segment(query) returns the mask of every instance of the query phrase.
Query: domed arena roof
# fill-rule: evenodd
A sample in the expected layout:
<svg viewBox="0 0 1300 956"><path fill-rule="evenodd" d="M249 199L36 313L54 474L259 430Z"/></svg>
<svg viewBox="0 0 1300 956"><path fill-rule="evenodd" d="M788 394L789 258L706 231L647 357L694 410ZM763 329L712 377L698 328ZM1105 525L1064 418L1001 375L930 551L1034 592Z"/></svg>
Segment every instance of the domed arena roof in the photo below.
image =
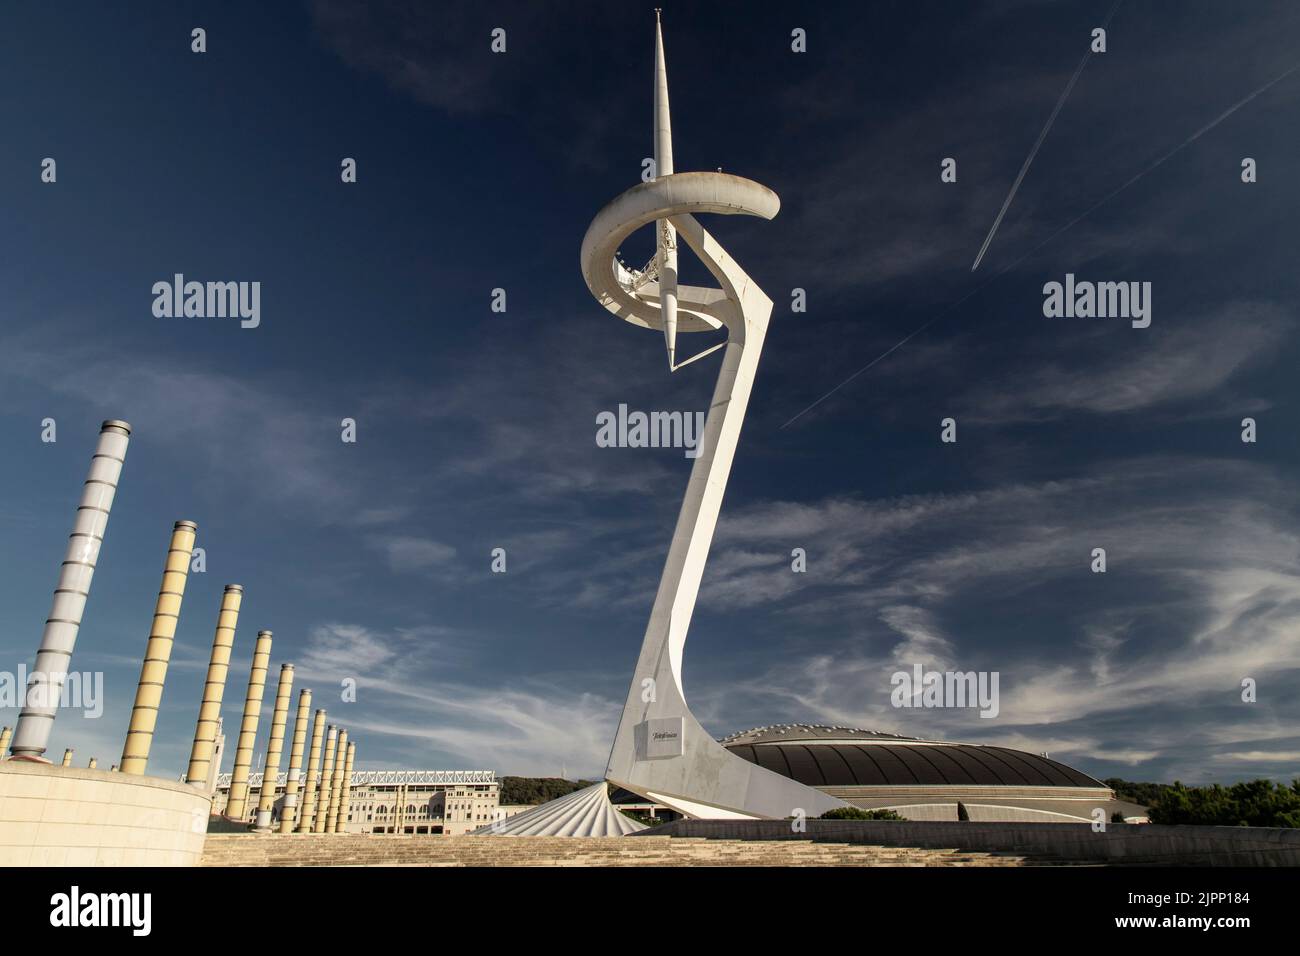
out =
<svg viewBox="0 0 1300 956"><path fill-rule="evenodd" d="M1104 783L1048 757L1003 747L926 740L854 728L793 724L756 728L723 738L720 743L739 757L812 787L870 786L1029 786L1105 788Z"/></svg>

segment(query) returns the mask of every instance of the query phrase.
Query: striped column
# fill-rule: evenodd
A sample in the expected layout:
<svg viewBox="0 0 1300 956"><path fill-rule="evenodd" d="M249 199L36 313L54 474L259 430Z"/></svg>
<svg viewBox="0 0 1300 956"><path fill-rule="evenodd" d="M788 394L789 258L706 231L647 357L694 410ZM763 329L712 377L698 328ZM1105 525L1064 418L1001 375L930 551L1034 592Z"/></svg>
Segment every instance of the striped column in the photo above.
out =
<svg viewBox="0 0 1300 956"><path fill-rule="evenodd" d="M352 776L355 753L355 743L349 742L347 746L338 819L335 828L335 832L347 832L346 826L350 807L350 798L352 786Z"/></svg>
<svg viewBox="0 0 1300 956"><path fill-rule="evenodd" d="M28 683L10 750L15 758L43 760L90 588L129 440L130 426L124 421L110 420L103 423L81 499L40 645Z"/></svg>
<svg viewBox="0 0 1300 956"><path fill-rule="evenodd" d="M302 807L296 826L296 832L303 833L311 832L315 813L315 804L317 792L317 776L320 769L326 717L326 711L318 708L314 718Z"/></svg>
<svg viewBox="0 0 1300 956"><path fill-rule="evenodd" d="M213 751L212 762L209 769L208 781L204 789L209 796L215 796L216 792L220 766L223 762L226 739L224 733L222 718L218 718L216 736Z"/></svg>
<svg viewBox="0 0 1300 956"><path fill-rule="evenodd" d="M328 729L326 739L325 748L322 755L323 764L315 815L312 826L312 833L320 833L325 832L330 795L332 791L334 755L336 741L337 729L331 725Z"/></svg>
<svg viewBox="0 0 1300 956"><path fill-rule="evenodd" d="M278 774L286 727L294 673L293 665L285 663L281 669L273 712L266 759L263 768L263 778L254 827L260 832L271 833L272 812L275 800Z"/></svg>
<svg viewBox="0 0 1300 956"><path fill-rule="evenodd" d="M272 641L272 631L265 630L258 633L250 674L244 710L237 745L226 811L226 817L241 820L245 819L247 811L248 783L257 728L259 722Z"/></svg>
<svg viewBox="0 0 1300 956"><path fill-rule="evenodd" d="M340 730L336 742L334 764L335 769L327 813L325 832L331 833L336 832L337 819L341 796L341 790L344 778L344 769L348 734L346 730Z"/></svg>
<svg viewBox="0 0 1300 956"><path fill-rule="evenodd" d="M197 527L193 521L176 521L172 533L150 633L120 764L120 771L125 774L144 775L151 748L157 717L190 565Z"/></svg>
<svg viewBox="0 0 1300 956"><path fill-rule="evenodd" d="M220 723L220 713L242 598L243 586L232 584L225 586L217 624L185 782L204 789L208 784L215 745Z"/></svg>
<svg viewBox="0 0 1300 956"><path fill-rule="evenodd" d="M284 800L278 833L285 834L291 833L296 822L299 800L300 780L309 722L312 693L310 689L303 689L300 693L291 746L289 763L287 771Z"/></svg>
<svg viewBox="0 0 1300 956"><path fill-rule="evenodd" d="M73 749L67 747L63 756L61 766L66 767L71 766L73 754Z"/></svg>

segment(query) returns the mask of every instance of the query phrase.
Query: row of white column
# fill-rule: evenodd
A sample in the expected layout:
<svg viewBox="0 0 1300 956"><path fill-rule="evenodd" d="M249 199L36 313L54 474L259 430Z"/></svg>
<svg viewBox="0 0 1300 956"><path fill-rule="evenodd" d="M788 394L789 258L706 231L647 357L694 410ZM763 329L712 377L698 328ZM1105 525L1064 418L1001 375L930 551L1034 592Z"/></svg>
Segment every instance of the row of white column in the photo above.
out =
<svg viewBox="0 0 1300 956"><path fill-rule="evenodd" d="M131 435L130 424L116 419L103 422L35 662L15 731L0 727L0 758L8 748L12 759L45 762L45 755ZM347 741L347 732L330 725L322 756L325 711L316 712L306 773L302 766L312 691L301 691L291 750L279 832L342 832L347 819L355 745ZM113 768L127 774L145 774L197 532L194 521L176 521L172 534L120 765ZM224 591L185 781L210 791L215 784L214 761L222 703L243 592L241 585L231 584ZM270 660L272 632L264 629L257 634L225 816L242 820L247 812L250 771ZM293 680L293 664L281 665L254 828L270 833ZM61 766L71 765L72 750L65 750Z"/></svg>
<svg viewBox="0 0 1300 956"><path fill-rule="evenodd" d="M253 829L263 833L344 833L350 807L352 773L356 749L346 730L326 723L326 710L319 709L311 716L312 690L301 690L289 750L289 759L279 825L272 827L280 764L283 754L294 674L292 664L281 665ZM255 654L225 814L230 819L244 819L248 812L250 768L262 700L270 642L270 633L262 632ZM307 748L310 723L310 742Z"/></svg>

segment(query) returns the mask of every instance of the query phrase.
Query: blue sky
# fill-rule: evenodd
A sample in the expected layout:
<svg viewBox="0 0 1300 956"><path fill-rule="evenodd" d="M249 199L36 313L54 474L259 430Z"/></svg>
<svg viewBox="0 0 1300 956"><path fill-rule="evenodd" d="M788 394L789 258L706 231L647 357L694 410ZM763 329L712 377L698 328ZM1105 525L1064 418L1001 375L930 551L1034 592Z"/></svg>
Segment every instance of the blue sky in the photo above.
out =
<svg viewBox="0 0 1300 956"><path fill-rule="evenodd" d="M50 746L117 762L172 521L196 520L208 570L189 580L150 769L166 776L183 770L223 584L247 589L224 714L236 725L255 631L275 630L274 653L357 742L360 767L485 767L505 773L596 775L604 764L690 466L679 450L597 448L595 415L614 408L704 410L717 360L667 375L658 336L615 321L589 297L578 270L578 244L594 212L637 180L651 145L652 6L634 5L322 3L69 5L7 9L0 32L0 283L0 670L31 664L100 420L124 417L135 429L73 665L105 673L104 716L61 715ZM1110 4L1003 1L960 8L944 3L684 6L663 11L678 170L723 168L770 185L783 199L778 218L708 223L777 305L687 650L684 675L694 711L718 735L778 721L816 721L1041 750L1098 776L1195 781L1300 776L1300 534L1295 252L1300 72L1279 82L1057 236L1058 231L1299 60L1300 10L1287 3L1124 2L1045 141L978 273L969 268L1024 158ZM1000 672L1001 714L891 708L889 675L912 666ZM191 279L261 281L261 324L153 317L151 286L179 271ZM1041 286L1070 272L1084 279L1152 282L1153 323L1043 317ZM793 423L791 418L921 326L924 330ZM341 158L357 158L358 183L339 182ZM208 53L190 53L192 27L208 30ZM940 183L939 161L958 159L958 182ZM357 444L339 441L341 418L358 420ZM957 419L958 443L941 444L939 421ZM1092 548L1107 548L1108 573L1090 573ZM1239 441L1244 416L1257 418L1259 442ZM507 574L489 573L494 547L508 550ZM45 156L58 160L58 183L39 182ZM1240 182L1244 156L1258 160L1259 182ZM507 29L507 53L489 52L492 28ZM808 572L790 573L793 547L807 549ZM808 53L790 52L792 28L807 30ZM1258 680L1259 702L1240 701L1244 677ZM39 441L44 417L57 419L58 442ZM789 310L794 287L807 290L807 313ZM339 699L345 677L360 684L355 704ZM496 287L507 289L507 312L489 311ZM648 232L627 259L649 257Z"/></svg>

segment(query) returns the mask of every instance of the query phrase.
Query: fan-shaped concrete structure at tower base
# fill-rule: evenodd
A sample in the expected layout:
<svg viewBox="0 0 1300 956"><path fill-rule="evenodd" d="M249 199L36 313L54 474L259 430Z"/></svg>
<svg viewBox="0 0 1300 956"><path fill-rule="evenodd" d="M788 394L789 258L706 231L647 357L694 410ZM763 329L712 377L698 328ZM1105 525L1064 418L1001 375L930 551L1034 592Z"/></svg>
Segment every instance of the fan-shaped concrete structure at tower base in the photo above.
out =
<svg viewBox="0 0 1300 956"><path fill-rule="evenodd" d="M602 781L475 831L475 835L522 836L565 836L610 837L626 836L647 827L625 815L611 804L606 783Z"/></svg>

